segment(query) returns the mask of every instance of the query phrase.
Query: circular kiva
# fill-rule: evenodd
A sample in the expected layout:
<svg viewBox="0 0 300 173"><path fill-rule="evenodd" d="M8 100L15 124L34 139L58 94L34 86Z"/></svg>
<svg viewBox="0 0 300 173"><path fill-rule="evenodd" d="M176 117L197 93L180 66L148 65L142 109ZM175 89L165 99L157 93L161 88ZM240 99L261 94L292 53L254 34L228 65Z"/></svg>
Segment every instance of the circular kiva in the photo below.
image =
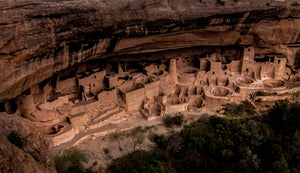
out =
<svg viewBox="0 0 300 173"><path fill-rule="evenodd" d="M249 78L242 77L238 77L236 81L238 84L243 85L249 85L253 83L255 81L253 79Z"/></svg>
<svg viewBox="0 0 300 173"><path fill-rule="evenodd" d="M230 94L230 90L228 88L222 87L216 87L211 90L211 94L215 95L213 96L224 97Z"/></svg>
<svg viewBox="0 0 300 173"><path fill-rule="evenodd" d="M273 87L271 88L281 87L285 85L285 82L283 80L271 79L266 79L268 80L264 80L264 82L263 82L266 87Z"/></svg>

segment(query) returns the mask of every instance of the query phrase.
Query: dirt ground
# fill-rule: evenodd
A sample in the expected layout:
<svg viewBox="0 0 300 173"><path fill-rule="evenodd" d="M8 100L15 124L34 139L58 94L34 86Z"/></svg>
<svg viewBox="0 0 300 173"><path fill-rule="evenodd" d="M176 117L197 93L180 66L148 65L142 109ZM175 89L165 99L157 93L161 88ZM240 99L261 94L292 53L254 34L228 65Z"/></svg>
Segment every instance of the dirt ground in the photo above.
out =
<svg viewBox="0 0 300 173"><path fill-rule="evenodd" d="M75 147L82 151L86 153L89 160L88 162L84 164L85 168L89 168L94 171L98 171L100 172L106 169L109 164L114 160L127 154L137 150L144 150L148 151L156 145L149 140L153 134L161 134L168 135L174 131L178 131L182 129L184 125L194 121L198 119L202 116L209 116L216 115L216 113L203 111L199 112L183 112L184 116L184 124L181 126L173 126L172 128L168 128L164 126L161 119L159 125L149 126L138 126L132 130L124 131L119 133L115 133L100 137L91 138L82 142L78 143Z"/></svg>

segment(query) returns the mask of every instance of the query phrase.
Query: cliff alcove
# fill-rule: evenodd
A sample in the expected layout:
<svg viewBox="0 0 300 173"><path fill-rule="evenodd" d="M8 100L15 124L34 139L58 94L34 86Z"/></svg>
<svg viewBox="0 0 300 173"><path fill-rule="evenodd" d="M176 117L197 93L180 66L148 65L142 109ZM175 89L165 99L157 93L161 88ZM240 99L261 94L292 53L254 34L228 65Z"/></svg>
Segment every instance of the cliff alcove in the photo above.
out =
<svg viewBox="0 0 300 173"><path fill-rule="evenodd" d="M266 92L290 95L300 92L299 74L300 28L300 7L295 0L227 0L223 5L215 0L171 0L167 1L151 0L110 1L102 0L28 0L15 1L0 2L0 110L5 113L18 115L29 120L49 141L50 151L54 154L90 135L110 128L109 125L140 117L150 121L166 114L202 109L207 107L245 100L259 92Z"/></svg>

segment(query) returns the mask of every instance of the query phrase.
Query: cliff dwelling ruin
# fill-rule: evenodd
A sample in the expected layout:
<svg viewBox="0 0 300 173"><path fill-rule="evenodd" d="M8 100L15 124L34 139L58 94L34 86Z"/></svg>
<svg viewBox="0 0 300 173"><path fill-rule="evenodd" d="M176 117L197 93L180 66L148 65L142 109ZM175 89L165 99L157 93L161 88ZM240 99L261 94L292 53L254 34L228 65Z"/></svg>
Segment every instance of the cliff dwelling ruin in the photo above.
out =
<svg viewBox="0 0 300 173"><path fill-rule="evenodd" d="M0 143L0 173L3 163L6 167L8 172L42 172L56 172L53 157L57 156L68 148L103 138L116 133L124 133L138 127L164 128L163 136L184 126L164 127L162 120L182 115L182 122L187 125L205 114L209 117L213 116L248 119L259 119L279 100L287 99L293 102L300 101L300 0L130 0L2 0L0 4ZM224 114L227 105L242 105L246 99L256 111L253 115L245 113L240 117ZM18 134L29 142L20 147L8 139L9 134ZM103 150L105 146L100 142L94 145L95 150L90 153L105 154ZM114 148L121 154L125 154L125 148L131 148L124 145L122 153L119 146L116 142ZM149 148L153 146L149 137ZM107 153L104 158L109 158Z"/></svg>
<svg viewBox="0 0 300 173"><path fill-rule="evenodd" d="M293 69L287 66L287 59L282 55L256 55L254 47L238 47L233 50L221 47L216 53L211 49L197 48L198 52L194 50L187 55L170 54L169 56L159 55L142 58L115 57L108 60L95 60L77 65L59 72L52 77L27 90L21 95L15 98L18 114L34 122L39 127L41 131L51 139L51 146L58 146L72 140L77 134L89 134L106 125L116 123L141 115L147 120L174 113L193 110L210 109L231 102L239 102L249 99L258 92L263 92L281 94L292 94L300 91L300 77L294 74ZM275 101L282 98L270 97L261 97L266 101ZM14 105L7 101L3 106L9 111ZM235 57L229 57L225 52L236 52L229 54Z"/></svg>

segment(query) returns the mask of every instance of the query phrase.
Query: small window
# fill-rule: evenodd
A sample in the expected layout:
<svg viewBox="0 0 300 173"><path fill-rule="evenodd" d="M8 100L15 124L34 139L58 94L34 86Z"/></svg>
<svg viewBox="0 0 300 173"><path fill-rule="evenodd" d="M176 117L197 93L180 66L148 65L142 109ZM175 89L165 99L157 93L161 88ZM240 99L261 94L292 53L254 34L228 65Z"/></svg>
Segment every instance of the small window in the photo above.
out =
<svg viewBox="0 0 300 173"><path fill-rule="evenodd" d="M227 73L228 72L223 73L226 75Z"/></svg>
<svg viewBox="0 0 300 173"><path fill-rule="evenodd" d="M278 65L280 62L280 60L278 60Z"/></svg>
<svg viewBox="0 0 300 173"><path fill-rule="evenodd" d="M95 84L93 84L93 87L95 87Z"/></svg>
<svg viewBox="0 0 300 173"><path fill-rule="evenodd" d="M248 48L248 52L250 52L250 48Z"/></svg>
<svg viewBox="0 0 300 173"><path fill-rule="evenodd" d="M212 72L213 76L215 73L216 72Z"/></svg>
<svg viewBox="0 0 300 173"><path fill-rule="evenodd" d="M96 75L93 77L96 78Z"/></svg>
<svg viewBox="0 0 300 173"><path fill-rule="evenodd" d="M247 68L246 71L247 72L250 70Z"/></svg>

